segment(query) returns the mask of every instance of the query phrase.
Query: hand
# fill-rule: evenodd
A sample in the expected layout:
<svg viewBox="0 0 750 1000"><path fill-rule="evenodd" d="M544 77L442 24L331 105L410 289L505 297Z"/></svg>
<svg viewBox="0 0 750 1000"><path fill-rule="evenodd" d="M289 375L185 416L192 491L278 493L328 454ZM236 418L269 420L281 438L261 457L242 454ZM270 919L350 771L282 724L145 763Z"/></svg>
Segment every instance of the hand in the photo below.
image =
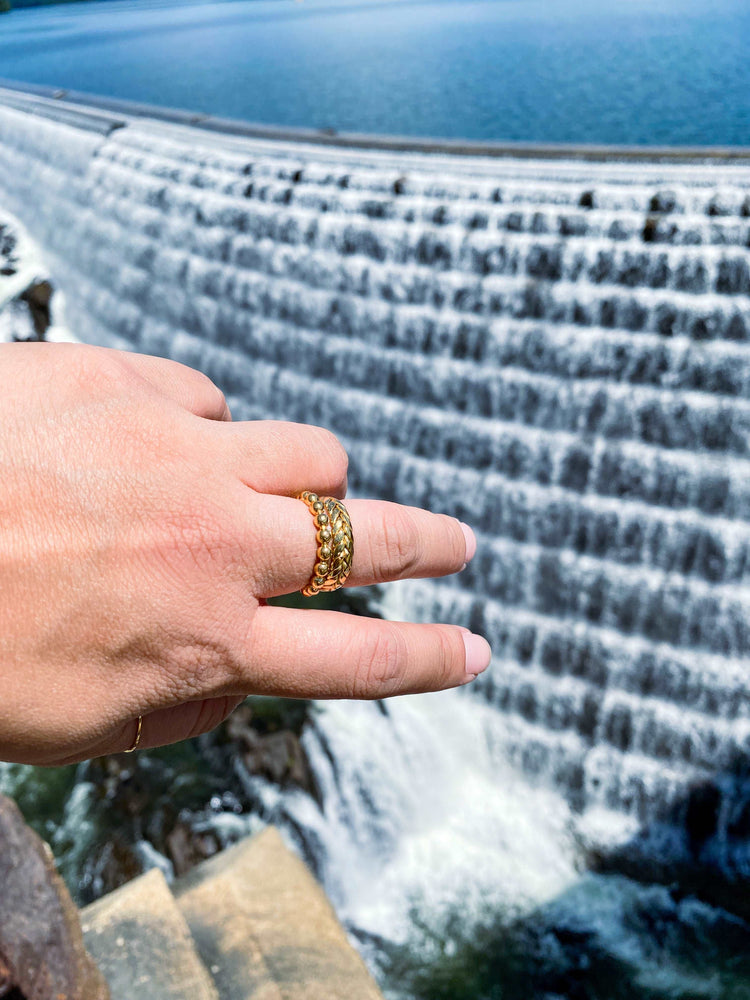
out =
<svg viewBox="0 0 750 1000"><path fill-rule="evenodd" d="M278 422L233 423L221 392L202 374L171 361L72 344L0 344L0 650L0 759L56 765L129 748L134 741L138 716L143 716L141 748L174 742L212 729L249 693L306 698L374 698L460 686L487 667L491 651L483 639L453 626L401 624L328 612L267 606L263 599L301 589L309 580L318 550L311 513L294 495L304 489L342 498L346 491L347 456L334 436L321 428ZM474 553L473 534L453 518L382 502L355 500L348 503L355 543L350 586L457 572Z"/></svg>

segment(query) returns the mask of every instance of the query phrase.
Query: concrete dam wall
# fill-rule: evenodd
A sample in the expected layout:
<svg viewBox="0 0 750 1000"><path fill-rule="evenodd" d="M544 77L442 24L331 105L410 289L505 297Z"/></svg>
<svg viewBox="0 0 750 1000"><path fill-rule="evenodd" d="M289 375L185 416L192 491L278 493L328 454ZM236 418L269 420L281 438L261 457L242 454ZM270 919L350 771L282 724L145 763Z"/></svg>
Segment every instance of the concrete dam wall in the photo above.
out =
<svg viewBox="0 0 750 1000"><path fill-rule="evenodd" d="M465 623L487 635L495 663L470 696L501 718L505 751L524 773L559 791L577 817L601 813L628 818L643 830L667 824L671 857L702 859L733 878L748 876L750 703L750 158L566 153L528 155L489 149L471 156L382 143L379 150L312 134L281 139L174 115L171 122L120 106L98 107L0 89L0 203L16 214L44 249L56 282L65 294L67 323L82 340L168 356L204 370L226 393L236 419L269 417L323 424L337 433L350 452L352 490L454 514L476 527L480 548L474 564L454 579L406 584L399 592L410 617Z"/></svg>

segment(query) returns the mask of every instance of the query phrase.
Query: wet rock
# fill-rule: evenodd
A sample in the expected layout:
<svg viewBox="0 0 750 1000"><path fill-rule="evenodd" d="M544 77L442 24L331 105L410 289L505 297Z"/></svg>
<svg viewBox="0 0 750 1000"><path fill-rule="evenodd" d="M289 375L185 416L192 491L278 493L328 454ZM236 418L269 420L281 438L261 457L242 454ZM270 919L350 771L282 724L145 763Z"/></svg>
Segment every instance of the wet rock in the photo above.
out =
<svg viewBox="0 0 750 1000"><path fill-rule="evenodd" d="M14 222L0 220L0 342L43 340L50 325L50 304L54 286L45 278L36 276L31 269L25 238Z"/></svg>
<svg viewBox="0 0 750 1000"><path fill-rule="evenodd" d="M166 838L167 853L172 863L176 877L182 876L196 865L214 855L220 850L220 845L215 835L210 832L201 833L193 830L187 822L178 822Z"/></svg>
<svg viewBox="0 0 750 1000"><path fill-rule="evenodd" d="M14 299L6 304L0 312L0 342L25 342L39 339L36 335L32 318L27 304L19 299Z"/></svg>
<svg viewBox="0 0 750 1000"><path fill-rule="evenodd" d="M298 736L287 729L276 732L263 733L260 725L254 724L253 709L250 704L244 704L237 709L227 721L226 726L227 736L240 747L241 756L248 771L252 774L261 776L272 782L283 786L296 785L313 795L315 791L313 778Z"/></svg>
<svg viewBox="0 0 750 1000"><path fill-rule="evenodd" d="M33 283L19 296L19 301L27 305L34 333L33 337L24 337L24 339L44 340L47 331L51 323L50 304L54 288L48 280L41 280Z"/></svg>
<svg viewBox="0 0 750 1000"><path fill-rule="evenodd" d="M104 979L84 948L78 913L56 869L50 849L25 823L19 810L10 799L0 796L0 989L0 995L39 998L62 998L66 1000L109 1000L110 994Z"/></svg>

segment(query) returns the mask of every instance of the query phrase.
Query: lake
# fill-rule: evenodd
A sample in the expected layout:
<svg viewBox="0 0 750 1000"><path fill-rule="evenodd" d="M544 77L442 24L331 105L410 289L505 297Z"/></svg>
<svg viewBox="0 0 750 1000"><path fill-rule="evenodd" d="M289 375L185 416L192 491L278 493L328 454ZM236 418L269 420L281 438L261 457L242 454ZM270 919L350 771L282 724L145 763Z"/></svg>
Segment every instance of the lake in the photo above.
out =
<svg viewBox="0 0 750 1000"><path fill-rule="evenodd" d="M92 0L82 3L15 10L0 19L0 76L6 79L43 84L278 125L468 139L582 143L750 145L750 4L745 0L377 0L226 0L191 2L170 0Z"/></svg>

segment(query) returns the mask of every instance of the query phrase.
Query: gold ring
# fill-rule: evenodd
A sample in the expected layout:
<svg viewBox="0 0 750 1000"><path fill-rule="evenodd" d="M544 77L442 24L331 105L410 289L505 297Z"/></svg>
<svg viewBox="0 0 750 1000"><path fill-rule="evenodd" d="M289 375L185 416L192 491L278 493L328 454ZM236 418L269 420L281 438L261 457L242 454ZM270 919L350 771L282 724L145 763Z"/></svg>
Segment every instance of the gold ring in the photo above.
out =
<svg viewBox="0 0 750 1000"><path fill-rule="evenodd" d="M137 722L137 730L136 734L135 739L132 746L128 749L122 752L127 753L131 753L138 749L141 737L142 729L143 717L139 715Z"/></svg>
<svg viewBox="0 0 750 1000"><path fill-rule="evenodd" d="M305 503L314 519L318 546L316 559L310 582L301 590L304 596L314 596L322 592L333 592L344 585L351 571L353 555L353 539L351 523L347 510L340 500L330 497L320 497L311 491L303 491L296 496Z"/></svg>

